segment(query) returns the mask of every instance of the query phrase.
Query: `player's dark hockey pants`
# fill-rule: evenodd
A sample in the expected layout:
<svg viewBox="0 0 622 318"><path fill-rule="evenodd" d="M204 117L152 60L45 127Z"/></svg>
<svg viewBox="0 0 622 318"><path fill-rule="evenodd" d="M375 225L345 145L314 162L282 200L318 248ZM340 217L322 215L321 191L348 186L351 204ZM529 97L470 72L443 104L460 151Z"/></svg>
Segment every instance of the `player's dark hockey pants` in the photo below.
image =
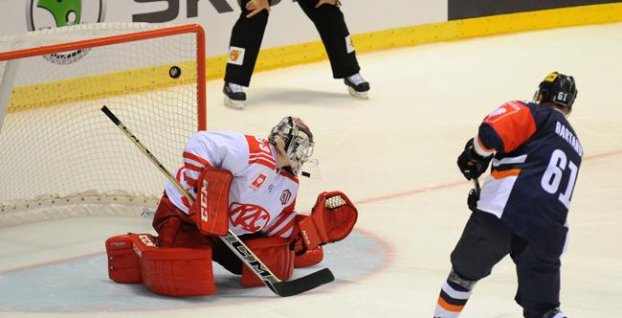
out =
<svg viewBox="0 0 622 318"><path fill-rule="evenodd" d="M517 303L523 307L525 318L541 318L548 310L559 307L560 271L560 263L559 256L546 256L533 249L527 241L513 234L508 227L494 215L479 211L471 214L460 239L451 255L453 270L465 279L476 281L490 275L493 266L509 253L515 264L518 278L518 289L515 299Z"/></svg>
<svg viewBox="0 0 622 318"><path fill-rule="evenodd" d="M325 4L315 10L315 6L318 0L298 0L297 2L305 13L314 23L320 35L330 61L334 78L344 78L358 73L360 68L354 51L348 52L348 45L345 39L349 34L343 15L339 7ZM245 18L249 12L244 7L250 0L241 0L242 13L233 27L229 46L245 49L242 65L227 64L225 76L225 81L234 83L244 86L249 86L251 77L255 66L269 15L265 10L251 18ZM289 25L293 33L297 25Z"/></svg>

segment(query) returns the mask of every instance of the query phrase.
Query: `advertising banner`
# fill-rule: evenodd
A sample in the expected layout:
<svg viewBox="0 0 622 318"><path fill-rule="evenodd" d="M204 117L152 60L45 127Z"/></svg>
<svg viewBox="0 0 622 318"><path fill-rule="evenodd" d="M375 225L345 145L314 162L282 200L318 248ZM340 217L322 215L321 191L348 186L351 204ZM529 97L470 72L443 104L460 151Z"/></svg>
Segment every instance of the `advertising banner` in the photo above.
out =
<svg viewBox="0 0 622 318"><path fill-rule="evenodd" d="M546 0L548 1L536 0L506 1L492 0L471 0L467 1L461 0L448 0L449 7L448 10L448 20L454 20L504 14L531 11L588 5L596 4L617 3L621 1L605 0Z"/></svg>
<svg viewBox="0 0 622 318"><path fill-rule="evenodd" d="M203 26L207 35L207 56L226 55L231 30L241 11L237 0L63 0L0 0L0 35L17 34L32 30L62 26L72 23L115 22L141 22L175 24L197 23ZM350 31L353 34L433 23L447 21L447 2L434 0L395 0L387 1L365 0L341 0L343 12ZM272 8L262 47L267 48L319 40L319 36L312 23L304 14L296 2L289 0L272 0Z"/></svg>

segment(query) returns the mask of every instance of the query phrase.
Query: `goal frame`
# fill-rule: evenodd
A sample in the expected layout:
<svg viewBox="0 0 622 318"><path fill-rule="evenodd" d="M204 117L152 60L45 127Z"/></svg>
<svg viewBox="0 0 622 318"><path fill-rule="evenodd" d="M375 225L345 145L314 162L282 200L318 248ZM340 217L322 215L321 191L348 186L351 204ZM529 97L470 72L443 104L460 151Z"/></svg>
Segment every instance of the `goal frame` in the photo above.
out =
<svg viewBox="0 0 622 318"><path fill-rule="evenodd" d="M157 195L135 193L115 190L100 192L85 188L84 192L68 193L61 195L51 193L40 196L15 200L11 199L4 202L0 199L0 228L7 226L46 220L51 220L68 217L79 216L138 215L148 217L153 211L159 200ZM166 25L156 26L152 29L141 30L129 29L122 34L108 35L104 36L94 35L91 39L68 40L64 43L56 44L47 44L35 47L16 49L0 53L0 63L6 63L9 70L5 69L4 75L12 77L10 69L20 68L20 61L24 59L53 54L136 42L182 35L192 37L197 48L192 47L188 52L197 51L188 62L193 62L192 69L196 69L196 74L192 81L185 83L196 86L195 104L191 111L195 113L196 122L191 122L192 126L186 127L198 130L207 130L206 79L206 40L204 29L199 24L187 24L185 25ZM11 96L15 94L13 83L10 78L5 84L0 86L5 88L3 95L7 100L0 100L0 133L2 130L4 116L9 111Z"/></svg>
<svg viewBox="0 0 622 318"><path fill-rule="evenodd" d="M0 62L11 60L68 51L98 47L143 40L189 33L193 33L196 35L197 51L197 115L197 130L205 130L207 126L206 121L206 88L205 33L202 27L197 24L189 24L187 25L165 27L152 30L140 31L117 35L103 37L95 39L89 39L60 44L46 45L34 48L23 49L6 52L0 52Z"/></svg>

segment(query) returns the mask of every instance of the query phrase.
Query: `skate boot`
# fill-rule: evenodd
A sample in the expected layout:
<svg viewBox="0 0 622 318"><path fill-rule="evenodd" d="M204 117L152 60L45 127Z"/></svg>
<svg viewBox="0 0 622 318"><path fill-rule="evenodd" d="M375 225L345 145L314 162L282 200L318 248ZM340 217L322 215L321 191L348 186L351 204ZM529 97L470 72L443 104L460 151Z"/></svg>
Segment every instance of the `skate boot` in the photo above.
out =
<svg viewBox="0 0 622 318"><path fill-rule="evenodd" d="M225 82L224 89L223 87L223 92L225 95L225 105L232 108L237 109L243 109L246 99L246 94L243 89L242 86L234 83Z"/></svg>
<svg viewBox="0 0 622 318"><path fill-rule="evenodd" d="M564 313L563 314L559 308L554 308L556 309L553 309L544 314L543 318L567 318L567 317Z"/></svg>
<svg viewBox="0 0 622 318"><path fill-rule="evenodd" d="M370 84L361 77L360 72L351 76L345 77L344 82L348 87L349 94L355 97L363 99L368 99L368 92L370 89Z"/></svg>

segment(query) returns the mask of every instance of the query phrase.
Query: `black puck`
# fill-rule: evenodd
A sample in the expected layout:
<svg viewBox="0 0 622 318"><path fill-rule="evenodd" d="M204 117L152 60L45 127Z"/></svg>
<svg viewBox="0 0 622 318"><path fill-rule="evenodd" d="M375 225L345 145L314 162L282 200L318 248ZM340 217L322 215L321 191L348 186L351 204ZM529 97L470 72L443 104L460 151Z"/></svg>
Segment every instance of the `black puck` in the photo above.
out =
<svg viewBox="0 0 622 318"><path fill-rule="evenodd" d="M177 66L172 66L169 70L169 76L172 78L176 79L180 77L181 75L181 69Z"/></svg>

